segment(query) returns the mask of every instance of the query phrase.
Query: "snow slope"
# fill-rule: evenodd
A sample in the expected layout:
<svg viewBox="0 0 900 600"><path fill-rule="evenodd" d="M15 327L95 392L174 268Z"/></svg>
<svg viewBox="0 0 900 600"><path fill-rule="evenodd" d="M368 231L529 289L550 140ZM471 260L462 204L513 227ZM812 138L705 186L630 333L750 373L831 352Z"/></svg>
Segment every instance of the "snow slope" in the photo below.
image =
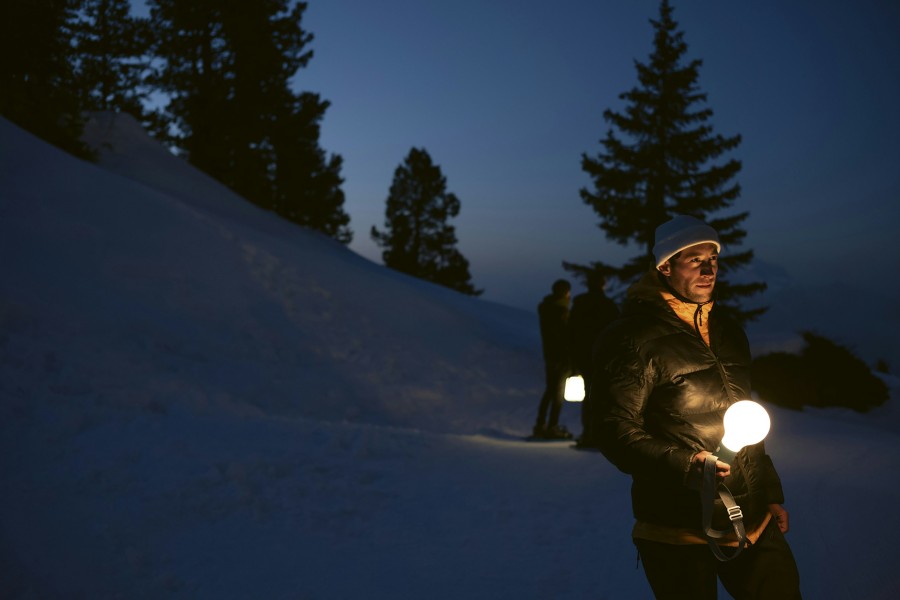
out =
<svg viewBox="0 0 900 600"><path fill-rule="evenodd" d="M531 444L520 440L532 423L543 379L535 315L454 293L375 265L334 242L255 208L159 147L129 117L100 116L92 121L86 137L103 151L99 166L75 160L0 119L0 498L0 598L560 598L646 598L650 595L631 546L628 480L596 453L573 451L567 443ZM784 480L792 517L792 541L807 598L894 598L899 592L891 533L898 531L898 453L897 379L890 379L894 401L872 415L774 410L769 446ZM577 431L577 410L566 406L564 420Z"/></svg>
<svg viewBox="0 0 900 600"><path fill-rule="evenodd" d="M250 205L152 143L131 118L125 118L122 135L131 136L108 158L113 168L126 162L120 152L137 152L138 159L120 169L130 180L43 149L61 163L51 168L22 151L3 159L17 189L4 211L4 251L22 258L9 265L8 281L20 289L5 300L16 324L35 323L57 361L64 346L74 358L56 367L58 385L102 394L109 386L141 391L127 402L170 404L171 385L191 389L196 402L276 415L356 420L446 431L468 430L472 413L479 413L479 427L514 428L540 387L542 378L532 317L473 300L377 266L323 236L292 225ZM21 131L3 135L14 149L24 145Z"/></svg>

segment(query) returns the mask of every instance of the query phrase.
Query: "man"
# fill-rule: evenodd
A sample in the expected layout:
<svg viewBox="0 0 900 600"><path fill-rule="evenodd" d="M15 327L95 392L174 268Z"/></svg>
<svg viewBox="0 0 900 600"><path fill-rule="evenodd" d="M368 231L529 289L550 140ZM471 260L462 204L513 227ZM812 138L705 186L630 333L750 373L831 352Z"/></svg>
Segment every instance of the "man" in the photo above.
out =
<svg viewBox="0 0 900 600"><path fill-rule="evenodd" d="M733 402L750 397L750 353L747 338L740 326L717 310L714 299L720 244L716 231L700 220L687 216L678 216L656 228L655 267L628 291L622 317L603 332L595 348L592 396L601 451L616 467L632 476L633 537L650 584L657 598L716 599L716 576L735 599L758 598L771 599L800 598L798 569L784 535L788 530L788 513L783 507L782 485L762 442L742 449L731 463L716 462L717 478L728 486L740 506L751 545L733 561L719 562L708 547L701 528L701 499L698 490L705 458L717 449L723 436L723 413Z"/></svg>
<svg viewBox="0 0 900 600"><path fill-rule="evenodd" d="M594 342L601 331L618 317L619 312L615 302L605 295L606 275L598 270L590 271L586 280L588 292L577 295L573 300L569 325L574 372L582 375L586 391L590 389L592 372L591 361ZM591 429L591 407L590 396L587 395L581 405L582 434L576 443L579 448L596 448L597 444Z"/></svg>
<svg viewBox="0 0 900 600"><path fill-rule="evenodd" d="M561 279L554 282L551 289L551 294L546 296L538 306L539 321L545 370L546 387L540 402L536 423L533 429L533 437L544 439L571 439L572 435L558 422L564 399L565 381L571 372L571 362L568 341L569 304L571 296L571 285L568 281Z"/></svg>

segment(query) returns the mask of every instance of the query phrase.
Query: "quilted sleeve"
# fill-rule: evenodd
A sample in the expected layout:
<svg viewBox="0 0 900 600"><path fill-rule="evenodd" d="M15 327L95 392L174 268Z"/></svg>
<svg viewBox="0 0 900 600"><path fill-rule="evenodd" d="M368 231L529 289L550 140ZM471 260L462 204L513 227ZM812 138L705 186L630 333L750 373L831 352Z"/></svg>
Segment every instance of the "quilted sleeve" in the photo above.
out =
<svg viewBox="0 0 900 600"><path fill-rule="evenodd" d="M599 340L594 352L591 398L594 430L598 433L600 448L605 457L620 470L631 475L663 478L674 482L683 482L686 478L694 451L688 448L678 447L649 433L644 427L644 415L657 375L651 360L642 357L629 337L624 335L612 335Z"/></svg>

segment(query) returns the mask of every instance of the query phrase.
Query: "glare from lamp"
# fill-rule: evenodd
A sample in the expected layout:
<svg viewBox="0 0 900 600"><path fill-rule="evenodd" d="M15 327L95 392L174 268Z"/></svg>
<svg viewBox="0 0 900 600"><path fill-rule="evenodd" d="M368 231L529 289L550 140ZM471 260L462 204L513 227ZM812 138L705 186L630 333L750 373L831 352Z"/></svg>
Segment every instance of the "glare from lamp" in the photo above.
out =
<svg viewBox="0 0 900 600"><path fill-rule="evenodd" d="M770 419L766 410L759 404L750 400L742 400L729 407L724 416L724 424L725 432L722 442L723 446L735 453L745 446L755 444L763 440L769 432L770 426Z"/></svg>
<svg viewBox="0 0 900 600"><path fill-rule="evenodd" d="M564 397L566 401L573 402L582 402L585 397L585 388L582 376L578 375L566 378Z"/></svg>

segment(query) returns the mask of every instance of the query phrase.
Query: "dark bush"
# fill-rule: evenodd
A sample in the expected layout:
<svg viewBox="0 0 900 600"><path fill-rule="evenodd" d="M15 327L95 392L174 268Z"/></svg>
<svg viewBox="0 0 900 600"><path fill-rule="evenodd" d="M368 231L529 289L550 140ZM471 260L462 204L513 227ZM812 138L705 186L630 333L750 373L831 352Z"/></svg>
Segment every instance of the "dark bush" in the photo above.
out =
<svg viewBox="0 0 900 600"><path fill-rule="evenodd" d="M815 399L815 390L809 383L807 377L801 375L803 368L801 356L782 352L776 352L755 359L752 364L753 387L760 397L766 401L788 408L800 410L804 405L812 404Z"/></svg>
<svg viewBox="0 0 900 600"><path fill-rule="evenodd" d="M884 403L890 397L886 384L872 373L868 366L848 349L828 339L811 332L801 332L806 344L800 355L779 352L761 356L752 362L753 387L762 399L787 408L799 409L804 406L825 407L837 406L850 408L859 412L865 412Z"/></svg>

